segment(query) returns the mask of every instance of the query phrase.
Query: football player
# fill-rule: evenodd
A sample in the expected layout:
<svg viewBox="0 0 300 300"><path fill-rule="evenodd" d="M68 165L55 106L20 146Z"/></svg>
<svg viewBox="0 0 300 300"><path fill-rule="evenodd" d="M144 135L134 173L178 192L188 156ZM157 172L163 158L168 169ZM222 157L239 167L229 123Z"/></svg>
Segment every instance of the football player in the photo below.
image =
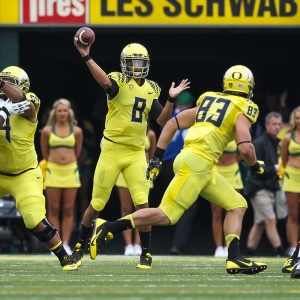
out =
<svg viewBox="0 0 300 300"><path fill-rule="evenodd" d="M43 194L43 177L37 159L34 143L34 137L37 126L37 116L40 105L40 100L34 93L29 92L30 84L29 78L26 72L20 68L15 66L11 66L4 69L0 74L0 98L7 101L1 104L0 119L1 130L0 131L0 197L9 194L16 200L16 207L24 221L26 228L42 242L57 256L64 271L78 270L77 266L66 252L56 228L50 223L45 216L45 198Z"/></svg>
<svg viewBox="0 0 300 300"><path fill-rule="evenodd" d="M129 190L136 210L148 207L149 184L145 176L147 165L145 154L145 141L148 119L150 115L162 127L170 118L173 111L173 104L176 97L183 91L189 88L189 82L185 78L176 88L174 81L169 90L169 97L163 108L158 100L161 90L157 83L146 78L149 72L150 58L147 50L143 45L136 43L129 44L122 51L120 57L121 72L113 72L107 75L104 70L90 57L90 46L86 47L76 42L78 38L74 37L74 44L79 52L94 78L106 93L108 110L106 117L105 127L101 144L101 153L95 170L93 190L91 203L86 210L83 217L79 239L73 251L73 257L78 266L82 263L83 250L92 228L94 220L104 208L120 173L122 173ZM150 252L151 232L150 225L139 229L142 251L137 268L146 269L151 268L152 260ZM97 254L91 253L91 258L95 259Z"/></svg>
<svg viewBox="0 0 300 300"><path fill-rule="evenodd" d="M152 225L159 225L163 226L175 224L182 215L197 199L199 195L211 202L221 207L227 211L224 223L224 233L228 251L228 258L226 262L226 271L231 274L241 273L246 274L256 274L266 269L268 265L244 258L240 252L239 243L243 217L247 207L247 203L243 196L237 192L223 176L217 172L216 163L230 141L236 140L240 154L253 171L259 174L264 173L264 163L256 160L256 156L249 131L252 123L256 122L259 111L257 105L250 100L252 96L254 84L254 78L252 72L244 66L236 65L226 71L223 81L223 92L207 92L201 95L197 102L197 107L186 110L180 113L175 117L168 121L159 138L154 156L149 163L146 176L152 180L156 178L161 168L161 162L165 151L177 129L189 128L184 141L184 148L176 158L174 162L175 175L168 187L158 208L150 208L137 211L114 222L106 222L101 219L95 219L92 240L97 245L91 244L90 252L97 252L97 248L101 247L112 234L131 228L137 228Z"/></svg>

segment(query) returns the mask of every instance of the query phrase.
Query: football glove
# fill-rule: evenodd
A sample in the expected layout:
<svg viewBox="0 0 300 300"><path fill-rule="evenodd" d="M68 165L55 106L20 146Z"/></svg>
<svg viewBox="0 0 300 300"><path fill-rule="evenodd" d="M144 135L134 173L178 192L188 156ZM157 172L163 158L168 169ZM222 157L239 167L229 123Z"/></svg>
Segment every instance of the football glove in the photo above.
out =
<svg viewBox="0 0 300 300"><path fill-rule="evenodd" d="M13 103L8 99L2 105L0 112L0 114L4 119L5 120L11 115L19 114L23 114L26 110L30 109L30 102L26 100L27 101L22 101L17 103Z"/></svg>
<svg viewBox="0 0 300 300"><path fill-rule="evenodd" d="M252 166L250 168L254 173L259 174L263 174L265 169L265 165L264 161L257 160L257 162Z"/></svg>
<svg viewBox="0 0 300 300"><path fill-rule="evenodd" d="M147 180L149 180L154 181L159 174L159 171L160 173L162 167L162 163L158 157L153 157L150 161L148 165L147 171L146 172L146 176Z"/></svg>

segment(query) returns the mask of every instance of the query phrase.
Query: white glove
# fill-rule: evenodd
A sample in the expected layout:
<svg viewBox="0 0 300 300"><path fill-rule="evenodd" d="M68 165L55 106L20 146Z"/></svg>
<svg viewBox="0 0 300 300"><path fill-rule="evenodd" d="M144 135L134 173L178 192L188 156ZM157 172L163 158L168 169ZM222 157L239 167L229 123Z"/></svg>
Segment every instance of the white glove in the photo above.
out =
<svg viewBox="0 0 300 300"><path fill-rule="evenodd" d="M0 112L0 114L4 119L5 120L11 115L19 114L23 114L26 110L30 109L30 102L28 101L27 100L16 103L12 103L10 100L6 100L2 106Z"/></svg>

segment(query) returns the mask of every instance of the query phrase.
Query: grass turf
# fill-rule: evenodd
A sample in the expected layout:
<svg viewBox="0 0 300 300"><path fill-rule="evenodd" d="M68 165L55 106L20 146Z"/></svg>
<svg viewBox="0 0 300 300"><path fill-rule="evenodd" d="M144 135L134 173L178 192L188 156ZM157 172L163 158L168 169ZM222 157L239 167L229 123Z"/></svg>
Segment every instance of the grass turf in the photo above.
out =
<svg viewBox="0 0 300 300"><path fill-rule="evenodd" d="M66 299L80 300L85 299L129 299L133 300L146 299L186 300L197 299L256 299L260 300L267 299L300 299L300 281L296 279L291 279L289 274L282 274L281 268L285 260L284 258L272 258L260 257L255 260L268 263L268 269L256 275L228 275L225 269L225 260L207 256L154 256L152 270L140 270L135 268L139 257L130 257L107 255L99 255L95 261L90 260L88 256L84 256L83 264L78 271L63 272L56 257L48 255L0 255L0 300L13 299L47 300Z"/></svg>

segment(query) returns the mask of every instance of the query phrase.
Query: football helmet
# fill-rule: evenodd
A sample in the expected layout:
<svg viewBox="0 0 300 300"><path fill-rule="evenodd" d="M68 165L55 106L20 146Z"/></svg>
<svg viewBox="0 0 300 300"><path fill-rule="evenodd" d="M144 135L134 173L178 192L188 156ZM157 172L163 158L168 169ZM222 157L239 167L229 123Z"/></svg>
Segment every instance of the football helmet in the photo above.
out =
<svg viewBox="0 0 300 300"><path fill-rule="evenodd" d="M251 70L244 66L240 65L235 65L228 69L225 73L223 79L223 90L224 92L238 95L246 96L246 98L251 99L253 95L254 84L254 77L251 71Z"/></svg>
<svg viewBox="0 0 300 300"><path fill-rule="evenodd" d="M29 92L30 85L30 81L28 76L26 72L22 69L18 67L14 66L12 66L5 68L0 74L0 78L7 83L19 89L23 92L25 93Z"/></svg>
<svg viewBox="0 0 300 300"><path fill-rule="evenodd" d="M124 74L132 78L143 78L147 76L149 72L150 61L150 57L146 48L140 44L134 43L132 43L128 45L122 50L120 57L120 64L123 75Z"/></svg>

